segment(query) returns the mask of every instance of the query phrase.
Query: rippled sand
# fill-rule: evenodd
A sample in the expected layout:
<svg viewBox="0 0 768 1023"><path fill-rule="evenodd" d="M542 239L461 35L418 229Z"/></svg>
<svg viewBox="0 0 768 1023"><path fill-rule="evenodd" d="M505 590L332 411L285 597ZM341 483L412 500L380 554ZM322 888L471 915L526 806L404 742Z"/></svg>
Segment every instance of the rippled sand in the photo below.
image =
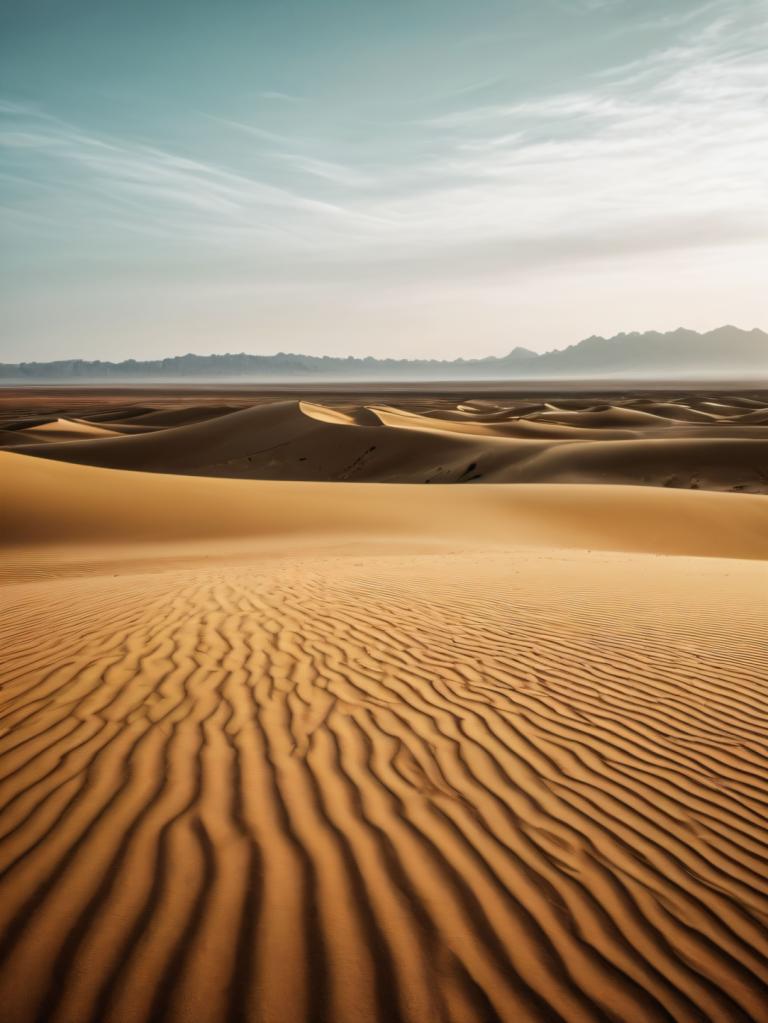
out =
<svg viewBox="0 0 768 1023"><path fill-rule="evenodd" d="M0 452L0 650L0 1020L4 1023L262 1023L396 1023L764 1021L768 1002L768 565L768 497L646 487L536 485L455 487L250 481L120 471Z"/></svg>

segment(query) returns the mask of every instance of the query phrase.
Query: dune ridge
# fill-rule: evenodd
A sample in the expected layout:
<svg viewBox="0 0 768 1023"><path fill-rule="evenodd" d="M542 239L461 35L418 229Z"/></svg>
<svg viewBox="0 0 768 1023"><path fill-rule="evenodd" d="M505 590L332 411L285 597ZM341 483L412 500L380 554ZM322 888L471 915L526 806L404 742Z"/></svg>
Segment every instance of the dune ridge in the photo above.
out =
<svg viewBox="0 0 768 1023"><path fill-rule="evenodd" d="M120 543L244 539L266 543L282 538L375 538L464 544L470 547L524 545L617 550L663 554L755 559L768 559L768 502L763 495L703 493L632 487L534 485L428 489L399 485L353 484L340 490L336 484L209 479L101 469L0 452L0 471L8 487L0 512L0 545L23 546L56 543Z"/></svg>
<svg viewBox="0 0 768 1023"><path fill-rule="evenodd" d="M669 400L669 396L615 398L611 403L594 397L560 397L548 401L472 399L461 401L416 397L394 405L380 402L324 404L304 398L261 399L238 406L207 403L150 409L148 405L127 405L120 419L98 407L91 415L75 401L68 434L64 418L29 427L22 418L7 425L0 443L8 450L74 463L153 472L255 479L413 483L522 483L545 482L608 483L768 493L768 402L737 394L715 397L702 395Z"/></svg>

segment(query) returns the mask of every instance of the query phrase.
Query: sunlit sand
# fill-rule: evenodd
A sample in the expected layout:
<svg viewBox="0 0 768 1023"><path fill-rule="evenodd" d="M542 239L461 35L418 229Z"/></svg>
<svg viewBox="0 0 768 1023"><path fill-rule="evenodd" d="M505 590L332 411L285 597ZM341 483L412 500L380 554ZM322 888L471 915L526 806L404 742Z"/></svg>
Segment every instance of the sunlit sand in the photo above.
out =
<svg viewBox="0 0 768 1023"><path fill-rule="evenodd" d="M768 755L768 499L763 490L768 410L757 402L588 404L583 410L543 401L528 413L470 397L433 409L384 401L333 403L300 400L223 410L192 401L155 408L144 394L139 414L76 406L35 426L8 420L0 460L0 593L3 607L0 706L0 1020L7 1023L382 1021L727 1021L765 1019L768 900L765 772Z"/></svg>

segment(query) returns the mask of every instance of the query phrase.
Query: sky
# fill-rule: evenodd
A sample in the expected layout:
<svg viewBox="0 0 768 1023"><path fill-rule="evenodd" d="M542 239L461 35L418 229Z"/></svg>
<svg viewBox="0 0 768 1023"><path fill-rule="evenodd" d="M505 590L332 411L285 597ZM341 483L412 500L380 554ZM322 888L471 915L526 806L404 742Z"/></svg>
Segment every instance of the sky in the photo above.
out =
<svg viewBox="0 0 768 1023"><path fill-rule="evenodd" d="M500 355L519 344L543 352L594 334L719 326L768 327L768 0L218 0L4 0L0 7L0 361L151 358L194 352L271 352L449 358Z"/></svg>

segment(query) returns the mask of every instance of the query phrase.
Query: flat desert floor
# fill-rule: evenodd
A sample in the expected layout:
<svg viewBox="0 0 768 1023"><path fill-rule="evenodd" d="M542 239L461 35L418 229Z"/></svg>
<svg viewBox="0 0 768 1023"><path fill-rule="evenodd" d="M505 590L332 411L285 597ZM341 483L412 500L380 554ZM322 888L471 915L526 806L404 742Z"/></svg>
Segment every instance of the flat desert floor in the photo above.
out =
<svg viewBox="0 0 768 1023"><path fill-rule="evenodd" d="M304 1023L764 1022L768 1017L768 507L768 395L478 396L464 395L305 396L143 392L4 392L0 468L0 1014L1 1023Z"/></svg>

